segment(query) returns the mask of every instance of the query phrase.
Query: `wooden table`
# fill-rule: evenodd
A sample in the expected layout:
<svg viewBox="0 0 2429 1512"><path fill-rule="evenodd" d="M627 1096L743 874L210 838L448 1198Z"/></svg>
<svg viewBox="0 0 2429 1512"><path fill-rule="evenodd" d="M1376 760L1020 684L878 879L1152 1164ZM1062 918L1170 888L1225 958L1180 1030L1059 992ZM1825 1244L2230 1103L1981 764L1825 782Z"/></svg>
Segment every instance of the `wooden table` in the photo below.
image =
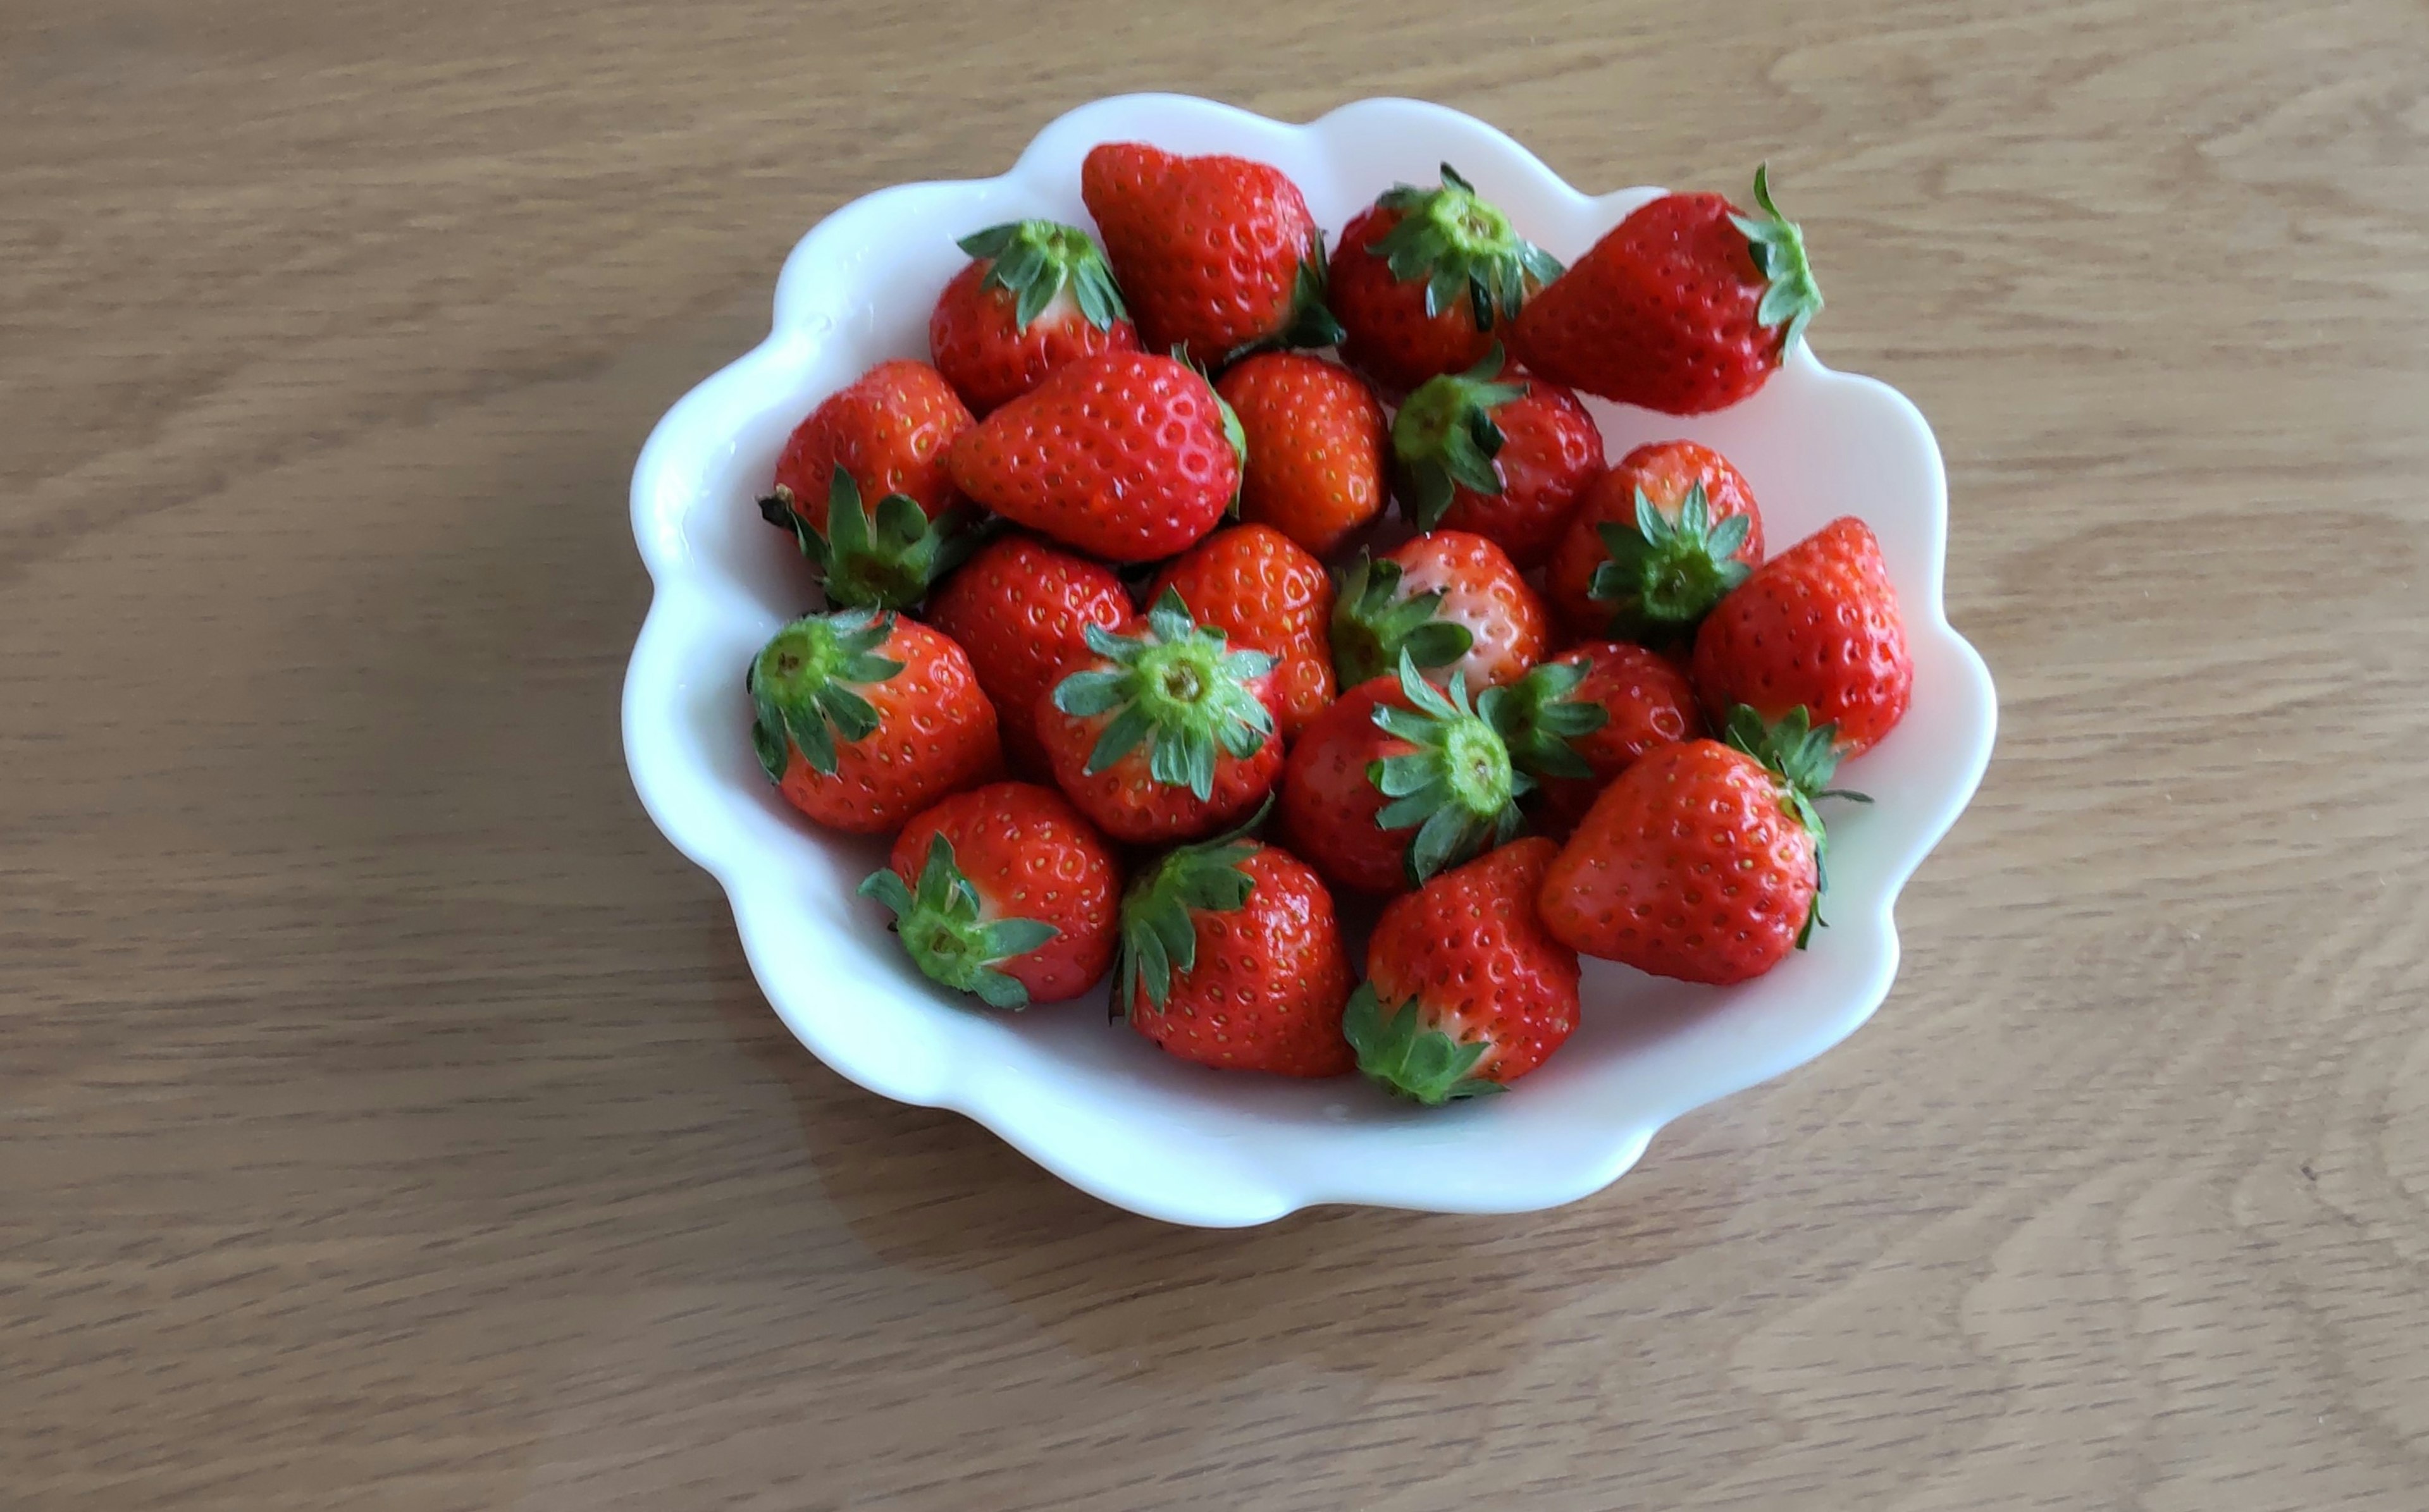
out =
<svg viewBox="0 0 2429 1512"><path fill-rule="evenodd" d="M1314 5L1244 0L1147 22L1122 5L10 0L0 19L0 1504L20 1509L1257 1509L2420 1508L2429 1478L2429 17L2415 0ZM1492 1221L1322 1210L1246 1234L1184 1232L1111 1211L1043 1176L967 1123L863 1095L797 1049L753 991L717 890L653 832L623 778L616 693L647 592L625 529L624 479L654 416L762 330L774 265L801 229L851 195L899 179L997 173L1038 124L1098 93L1178 87L1298 119L1367 92L1431 96L1500 123L1578 185L1741 188L1768 155L1819 251L1826 358L1900 386L1935 419L1955 499L1948 601L2000 678L2006 723L1983 794L1905 899L1905 971L1875 1023L1814 1067L1679 1122L1619 1187L1562 1212Z"/></svg>

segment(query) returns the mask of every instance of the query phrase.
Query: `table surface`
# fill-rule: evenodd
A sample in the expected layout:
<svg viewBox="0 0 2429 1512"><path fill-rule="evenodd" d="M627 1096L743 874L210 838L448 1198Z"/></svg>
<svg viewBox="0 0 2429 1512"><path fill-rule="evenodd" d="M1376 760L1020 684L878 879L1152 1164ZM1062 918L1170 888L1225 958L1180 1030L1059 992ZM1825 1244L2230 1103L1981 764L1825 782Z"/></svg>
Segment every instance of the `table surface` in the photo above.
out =
<svg viewBox="0 0 2429 1512"><path fill-rule="evenodd" d="M2283 3L1231 3L1148 24L1114 0L1004 5L11 0L0 15L0 1472L18 1508L2415 1508L2429 1475L2429 1074L2423 559L2429 518L2429 16L2415 0ZM718 891L654 834L622 775L616 695L645 596L622 500L637 441L673 398L758 336L780 255L823 212L891 181L995 173L1061 108L1130 88L1181 88L1297 120L1368 92L1432 97L1499 123L1578 185L1737 188L1770 156L1818 251L1827 359L1901 386L1936 423L1954 498L1947 600L1999 678L2005 724L1982 795L1903 901L1906 967L1876 1020L1816 1065L1677 1122L1617 1188L1562 1211L1487 1221L1330 1209L1229 1235L1160 1227L1066 1191L958 1117L887 1105L843 1083L791 1043L752 987Z"/></svg>

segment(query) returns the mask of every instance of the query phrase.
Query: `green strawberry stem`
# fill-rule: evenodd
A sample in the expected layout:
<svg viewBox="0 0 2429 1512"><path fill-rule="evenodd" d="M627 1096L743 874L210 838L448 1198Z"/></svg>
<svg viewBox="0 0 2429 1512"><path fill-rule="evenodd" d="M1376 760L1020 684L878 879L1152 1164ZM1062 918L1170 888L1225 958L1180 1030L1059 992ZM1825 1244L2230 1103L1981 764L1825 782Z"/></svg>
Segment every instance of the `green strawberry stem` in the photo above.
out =
<svg viewBox="0 0 2429 1512"><path fill-rule="evenodd" d="M1371 982L1362 983L1345 1007L1342 1029L1356 1053L1360 1072L1396 1094L1428 1107L1503 1092L1502 1084L1473 1075L1475 1067L1492 1047L1488 1040L1462 1044L1440 1028L1427 1027L1419 1004L1412 998L1385 1013Z"/></svg>
<svg viewBox="0 0 2429 1512"><path fill-rule="evenodd" d="M1804 949L1815 926L1827 927L1820 912L1820 897L1827 889L1826 864L1827 832L1814 803L1823 797L1870 803L1869 795L1826 787L1838 764L1835 722L1811 726L1809 709L1800 704L1776 722L1767 723L1755 709L1740 703L1731 709L1723 726L1725 743L1760 762L1774 776L1784 802L1812 838L1816 870L1815 900L1794 944Z"/></svg>
<svg viewBox="0 0 2429 1512"><path fill-rule="evenodd" d="M817 567L829 603L837 607L907 608L922 600L932 584L968 556L977 539L961 511L948 511L932 521L911 497L893 493L879 501L872 518L852 477L839 465L831 475L826 532L818 533L800 511L791 490L782 485L758 503L764 519L793 532L802 552Z"/></svg>
<svg viewBox="0 0 2429 1512"><path fill-rule="evenodd" d="M1372 713L1377 727L1417 748L1371 763L1365 776L1388 800L1375 816L1379 829L1417 830L1404 852L1404 869L1412 886L1419 886L1438 872L1515 837L1521 822L1515 800L1537 784L1514 767L1503 732L1510 716L1507 689L1489 688L1471 708L1462 677L1455 675L1446 693L1427 682L1405 651L1397 672L1401 690L1412 708L1379 703Z"/></svg>
<svg viewBox="0 0 2429 1512"><path fill-rule="evenodd" d="M1757 309L1757 322L1767 328L1784 326L1779 351L1783 357L1795 346L1815 315L1824 307L1824 300L1809 264L1800 227L1783 218L1773 201L1767 183L1767 163L1758 167L1753 192L1761 213L1757 217L1732 215L1732 222L1749 238L1749 254L1768 285Z"/></svg>
<svg viewBox="0 0 2429 1512"><path fill-rule="evenodd" d="M1158 1011L1167 1002L1173 975L1189 973L1196 963L1197 936L1193 912L1238 912L1253 893L1254 881L1243 865L1261 846L1247 837L1263 820L1271 804L1270 797L1248 821L1218 837L1172 849L1130 885L1121 904L1113 1008L1115 1018L1134 1015L1142 995Z"/></svg>
<svg viewBox="0 0 2429 1512"><path fill-rule="evenodd" d="M1751 531L1751 520L1741 514L1713 522L1706 489L1700 479L1689 485L1675 520L1661 514L1640 485L1634 492L1634 526L1610 521L1597 527L1607 555L1589 579L1588 597L1611 607L1611 630L1616 635L1657 643L1683 639L1720 600L1745 580L1753 569L1738 557Z"/></svg>
<svg viewBox="0 0 2429 1512"><path fill-rule="evenodd" d="M959 238L957 245L968 255L991 264L981 286L1004 288L1015 296L1016 327L1024 331L1066 288L1085 320L1101 331L1129 316L1108 264L1088 233L1077 227L1042 219L996 225Z"/></svg>
<svg viewBox="0 0 2429 1512"><path fill-rule="evenodd" d="M1060 933L1055 926L1027 918L983 919L977 893L958 865L950 841L940 831L933 837L914 892L891 867L873 872L857 888L859 895L878 901L895 913L896 930L907 953L926 977L951 989L974 994L992 1008L1016 1011L1027 1007L1029 993L1019 981L999 969L1002 963L1034 950Z"/></svg>
<svg viewBox="0 0 2429 1512"><path fill-rule="evenodd" d="M1380 206L1398 213L1392 229L1367 245L1367 251L1384 258L1396 281L1425 283L1425 313L1431 319L1464 296L1477 330L1489 331L1498 322L1514 320L1527 298L1530 281L1539 287L1561 275L1562 264L1542 250L1517 236L1506 214L1476 194L1472 185L1444 162L1438 189L1398 185L1379 198Z"/></svg>
<svg viewBox="0 0 2429 1512"><path fill-rule="evenodd" d="M1329 631L1339 681L1345 689L1393 671L1405 654L1421 668L1446 666L1471 649L1474 636L1465 627L1435 616L1445 596L1439 588L1403 596L1401 565L1387 559L1374 560L1362 553L1341 578Z"/></svg>
<svg viewBox="0 0 2429 1512"><path fill-rule="evenodd" d="M1440 374L1422 385L1401 406L1391 428L1398 494L1413 524L1420 530L1432 530L1444 517L1459 485L1482 495L1499 495L1504 484L1494 459L1506 442L1493 412L1528 393L1528 384L1498 381L1506 359L1497 341L1482 360L1462 374Z"/></svg>
<svg viewBox="0 0 2429 1512"><path fill-rule="evenodd" d="M1088 649L1114 666L1074 673L1055 687L1054 707L1078 719L1111 714L1087 761L1086 773L1100 773L1146 745L1149 775L1159 784L1187 787L1201 802L1211 797L1218 748L1240 761L1253 757L1274 732L1272 715L1247 682L1269 675L1278 663L1269 653L1231 649L1222 632L1197 626L1175 590L1168 590L1149 611L1145 633L1124 636L1092 624L1084 632Z"/></svg>
<svg viewBox="0 0 2429 1512"><path fill-rule="evenodd" d="M1575 748L1571 742L1603 728L1609 721L1609 711L1597 702L1574 697L1588 669L1577 663L1552 662L1536 666L1510 688L1504 705L1508 719L1506 739L1512 762L1523 771L1540 779L1589 780L1595 774Z"/></svg>
<svg viewBox="0 0 2429 1512"><path fill-rule="evenodd" d="M894 616L889 613L857 609L800 618L780 629L753 661L745 681L754 710L752 736L755 750L770 781L781 781L795 748L815 772L831 777L837 768L836 742L865 740L878 726L879 715L856 689L886 681L901 671L903 664L877 654L892 633Z"/></svg>

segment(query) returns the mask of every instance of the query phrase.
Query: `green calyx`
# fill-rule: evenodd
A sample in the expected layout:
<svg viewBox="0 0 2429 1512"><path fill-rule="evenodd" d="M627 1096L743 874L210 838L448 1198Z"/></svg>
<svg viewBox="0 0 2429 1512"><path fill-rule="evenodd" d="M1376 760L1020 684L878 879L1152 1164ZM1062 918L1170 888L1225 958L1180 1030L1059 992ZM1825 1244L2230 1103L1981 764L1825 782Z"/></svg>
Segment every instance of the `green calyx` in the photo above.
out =
<svg viewBox="0 0 2429 1512"><path fill-rule="evenodd" d="M1562 265L1547 253L1518 237L1505 214L1477 195L1472 185L1444 162L1439 188L1397 186L1379 198L1380 206L1398 213L1396 223L1365 249L1384 259L1396 281L1425 283L1425 314L1433 318L1464 297L1478 331L1515 319L1533 286L1547 284L1562 273Z"/></svg>
<svg viewBox="0 0 2429 1512"><path fill-rule="evenodd" d="M1169 355L1187 367L1206 383L1217 410L1222 430L1235 459L1237 483L1226 511L1227 517L1237 518L1247 474L1248 440L1244 427L1235 410L1221 394L1205 367L1190 353L1185 342L1173 344Z"/></svg>
<svg viewBox="0 0 2429 1512"><path fill-rule="evenodd" d="M1395 670L1405 655L1420 668L1444 667L1464 655L1473 646L1473 633L1463 626L1435 617L1445 596L1440 589L1404 595L1401 565L1387 559L1371 559L1363 552L1342 576L1329 630L1338 678L1345 688Z"/></svg>
<svg viewBox="0 0 2429 1512"><path fill-rule="evenodd" d="M858 895L878 901L894 912L896 932L912 960L928 978L949 988L974 994L992 1008L1016 1011L1026 1007L1030 997L1024 985L1000 969L1001 963L1031 952L1060 934L1055 926L1029 918L983 919L977 891L958 866L950 841L940 831L933 837L914 890L892 868L881 868L859 884Z"/></svg>
<svg viewBox="0 0 2429 1512"><path fill-rule="evenodd" d="M1247 682L1273 672L1277 658L1260 651L1231 649L1221 631L1198 627L1175 591L1169 589L1149 611L1144 633L1124 636L1092 624L1084 631L1088 648L1113 666L1074 673L1055 686L1054 707L1079 719L1110 715L1084 768L1096 774L1128 758L1144 744L1150 777L1160 784L1186 787L1201 801L1210 797L1219 750L1242 761L1253 757L1274 732L1272 715Z"/></svg>
<svg viewBox="0 0 2429 1512"><path fill-rule="evenodd" d="M990 263L981 288L1001 288L1015 296L1016 328L1024 330L1066 288L1085 320L1099 330L1107 330L1129 315L1108 264L1094 240L1081 228L1044 220L1027 220L993 226L960 238L956 244L969 256Z"/></svg>
<svg viewBox="0 0 2429 1512"><path fill-rule="evenodd" d="M1506 440L1494 417L1495 411L1529 392L1527 383L1499 382L1505 354L1496 341L1479 363L1462 374L1440 374L1422 385L1400 407L1391 428L1397 493L1413 523L1420 530L1431 530L1441 521L1460 486L1482 495L1499 495L1504 482L1494 461Z"/></svg>
<svg viewBox="0 0 2429 1512"><path fill-rule="evenodd" d="M1595 774L1571 743L1606 726L1610 712L1598 702L1575 697L1588 668L1578 663L1551 662L1538 665L1509 688L1500 707L1505 715L1506 740L1514 765L1538 779L1590 779Z"/></svg>
<svg viewBox="0 0 2429 1512"><path fill-rule="evenodd" d="M818 571L828 602L837 607L906 608L920 601L934 583L969 555L976 538L958 511L950 511L932 521L909 496L892 493L879 501L873 515L866 508L859 486L840 465L831 474L826 531L819 533L800 511L791 489L781 485L758 502L765 520L793 532L801 551Z"/></svg>
<svg viewBox="0 0 2429 1512"><path fill-rule="evenodd" d="M1505 1091L1499 1083L1474 1075L1474 1069L1493 1046L1485 1039L1463 1044L1440 1028L1428 1027L1417 1001L1411 998L1386 1014L1370 982L1361 984L1345 1007L1342 1029L1356 1053L1360 1072L1395 1094L1429 1107Z"/></svg>
<svg viewBox="0 0 2429 1512"><path fill-rule="evenodd" d="M1261 846L1248 836L1264 818L1272 802L1269 798L1248 821L1219 837L1172 849L1127 888L1120 910L1114 1010L1118 1017L1136 1014L1141 997L1158 1011L1167 1002L1173 975L1193 970L1197 956L1196 912L1236 912L1246 905L1255 886L1244 864Z"/></svg>
<svg viewBox="0 0 2429 1512"><path fill-rule="evenodd" d="M1794 944L1804 949L1814 927L1826 924L1819 911L1820 895L1826 891L1826 830L1815 805L1824 797L1870 803L1867 794L1826 788L1838 764L1835 722L1812 727L1809 709L1800 704L1776 722L1767 723L1754 708L1742 704L1732 707L1722 728L1725 743L1760 762L1773 775L1782 800L1811 836L1816 866L1816 898Z"/></svg>
<svg viewBox="0 0 2429 1512"><path fill-rule="evenodd" d="M1589 597L1611 606L1612 633L1627 637L1658 641L1683 638L1722 598L1743 582L1753 569L1738 557L1750 534L1752 519L1743 515L1713 521L1705 486L1700 480L1689 485L1675 520L1661 514L1640 486L1634 492L1634 526L1611 521L1597 527L1607 555L1589 579Z"/></svg>
<svg viewBox="0 0 2429 1512"><path fill-rule="evenodd" d="M1537 783L1514 766L1505 735L1512 715L1507 689L1488 688L1471 707L1462 676L1454 676L1446 692L1424 681L1413 659L1404 653L1397 671L1401 692L1412 707L1379 703L1372 713L1376 726L1416 748L1369 764L1367 781L1387 799L1375 817L1382 830L1416 830L1403 855L1404 871L1412 886L1420 886L1438 872L1516 837L1522 820L1515 801Z"/></svg>
<svg viewBox="0 0 2429 1512"><path fill-rule="evenodd" d="M1799 226L1782 217L1769 192L1766 164L1758 167L1753 192L1761 213L1758 216L1731 215L1732 223L1748 237L1750 255L1768 286L1757 310L1757 322L1766 328L1784 327L1779 350L1783 356L1794 347L1814 316L1824 307L1824 300L1811 269Z"/></svg>
<svg viewBox="0 0 2429 1512"><path fill-rule="evenodd" d="M745 681L754 710L752 739L760 763L771 781L780 781L788 764L788 748L798 748L814 772L832 777L837 766L837 742L857 742L876 731L880 715L857 689L886 681L901 671L903 665L878 653L892 633L894 616L868 608L801 617L783 627L755 657Z"/></svg>

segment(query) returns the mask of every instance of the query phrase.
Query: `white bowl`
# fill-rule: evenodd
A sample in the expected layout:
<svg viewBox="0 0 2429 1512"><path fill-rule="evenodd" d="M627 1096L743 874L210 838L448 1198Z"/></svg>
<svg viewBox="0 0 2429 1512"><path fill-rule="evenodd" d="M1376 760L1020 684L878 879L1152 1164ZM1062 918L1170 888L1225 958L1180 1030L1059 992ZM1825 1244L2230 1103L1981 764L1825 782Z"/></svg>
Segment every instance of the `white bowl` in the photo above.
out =
<svg viewBox="0 0 2429 1512"><path fill-rule="evenodd" d="M1900 595L1916 670L1912 713L1841 780L1876 797L1872 807L1833 806L1828 929L1765 978L1727 990L1694 987L1588 961L1582 1026L1560 1055L1507 1095L1429 1111L1399 1105L1353 1077L1314 1083L1213 1072L1175 1060L1106 1019L1101 996L1006 1016L934 988L913 969L854 884L883 861L883 847L818 831L781 801L752 755L742 671L768 635L811 604L804 570L753 506L789 431L822 398L883 357L926 354L925 321L936 293L963 261L956 236L1023 216L1085 223L1079 166L1094 143L1136 139L1185 153L1228 152L1278 165L1296 181L1329 234L1393 182L1429 183L1447 160L1508 211L1523 234L1567 260L1658 189L1580 195L1499 130L1443 107L1369 99L1297 126L1195 98L1139 94L1094 102L1049 124L1000 178L893 187L843 206L802 238L781 271L770 337L683 398L655 427L635 469L632 522L656 594L629 666L622 718L630 771L642 801L669 838L727 888L748 959L771 1004L802 1044L845 1076L889 1098L966 1112L1059 1176L1108 1202L1176 1224L1249 1225L1321 1202L1477 1213L1543 1208L1591 1194L1627 1172L1665 1120L1805 1063L1856 1029L1884 999L1899 958L1892 910L1901 886L1975 792L1992 743L1996 703L1985 665L1942 616L1945 480L1934 436L1910 402L1875 380L1830 371L1804 348L1749 402L1690 420L1596 403L1612 458L1644 440L1683 436L1719 448L1750 478L1776 551L1844 513L1873 526ZM1816 255L1826 288L1834 249L1826 238Z"/></svg>

